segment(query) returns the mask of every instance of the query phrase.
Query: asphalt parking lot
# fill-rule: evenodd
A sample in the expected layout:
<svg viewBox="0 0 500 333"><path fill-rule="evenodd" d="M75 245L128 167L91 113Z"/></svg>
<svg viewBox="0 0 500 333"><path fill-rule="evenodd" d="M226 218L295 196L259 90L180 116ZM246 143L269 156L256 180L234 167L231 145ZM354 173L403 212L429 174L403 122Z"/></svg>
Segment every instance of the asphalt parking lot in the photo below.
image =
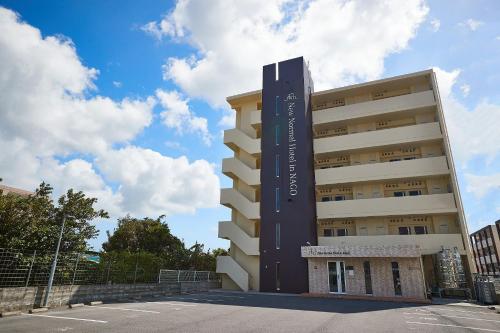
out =
<svg viewBox="0 0 500 333"><path fill-rule="evenodd" d="M483 308L446 305L417 305L387 302L342 300L296 296L284 296L221 292L204 293L157 298L126 303L114 303L70 309L58 309L38 314L24 314L16 317L0 318L0 332L117 332L296 332L407 332L413 330L417 332L500 332L500 315Z"/></svg>

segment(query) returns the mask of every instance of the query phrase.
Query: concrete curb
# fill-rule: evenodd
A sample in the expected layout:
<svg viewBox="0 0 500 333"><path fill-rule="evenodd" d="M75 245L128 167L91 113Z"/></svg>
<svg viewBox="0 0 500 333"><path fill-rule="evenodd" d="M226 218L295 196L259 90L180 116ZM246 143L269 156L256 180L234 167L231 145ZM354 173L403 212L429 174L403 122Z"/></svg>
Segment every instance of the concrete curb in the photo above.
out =
<svg viewBox="0 0 500 333"><path fill-rule="evenodd" d="M48 308L46 307L40 307L42 308L38 308L30 309L29 312L30 314L43 312L47 312L48 310Z"/></svg>
<svg viewBox="0 0 500 333"><path fill-rule="evenodd" d="M73 308L83 307L85 305L82 303L77 303L73 304L69 304L68 306L70 306L68 307L72 309Z"/></svg>
<svg viewBox="0 0 500 333"><path fill-rule="evenodd" d="M11 311L7 312L4 312L0 313L0 317L10 317L14 316L21 315L21 311Z"/></svg>
<svg viewBox="0 0 500 333"><path fill-rule="evenodd" d="M104 303L101 301L92 301L88 304L91 306L101 305Z"/></svg>
<svg viewBox="0 0 500 333"><path fill-rule="evenodd" d="M432 304L430 300L426 299L420 299L404 297L394 297L372 296L350 295L339 295L327 294L307 293L303 293L299 295L303 297L314 298L321 298L335 300L342 300L365 301L376 301L391 302L402 303L425 304Z"/></svg>

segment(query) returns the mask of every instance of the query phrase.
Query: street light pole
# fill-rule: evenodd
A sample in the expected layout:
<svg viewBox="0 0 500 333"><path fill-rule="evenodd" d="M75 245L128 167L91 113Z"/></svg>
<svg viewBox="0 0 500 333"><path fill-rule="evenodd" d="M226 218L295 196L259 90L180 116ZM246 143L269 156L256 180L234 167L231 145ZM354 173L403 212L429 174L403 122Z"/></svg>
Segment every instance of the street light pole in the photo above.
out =
<svg viewBox="0 0 500 333"><path fill-rule="evenodd" d="M56 269L58 256L61 242L63 234L66 218L66 215L63 213L62 219L62 223L58 241L54 258L53 260L50 274L47 289L45 295L43 307L47 307L48 305L49 298L51 291L54 277Z"/></svg>

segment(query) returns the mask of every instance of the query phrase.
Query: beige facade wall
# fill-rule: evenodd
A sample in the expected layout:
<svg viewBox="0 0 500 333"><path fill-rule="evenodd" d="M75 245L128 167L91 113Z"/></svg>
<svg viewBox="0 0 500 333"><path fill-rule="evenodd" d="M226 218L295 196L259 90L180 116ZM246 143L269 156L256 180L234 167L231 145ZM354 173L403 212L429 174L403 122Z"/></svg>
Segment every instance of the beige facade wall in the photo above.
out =
<svg viewBox="0 0 500 333"><path fill-rule="evenodd" d="M373 296L386 297L395 297L394 289L391 262L398 262L401 282L402 293L401 297L425 299L425 290L422 269L420 262L420 258L308 258L309 278L309 293L330 293L329 289L328 274L328 261L344 261L346 267L353 266L353 276L346 272L346 294L351 295L366 295L365 279L363 265L364 261L370 261Z"/></svg>
<svg viewBox="0 0 500 333"><path fill-rule="evenodd" d="M468 233L437 85L434 72L430 70L422 72L313 93L312 98L315 160L317 191L318 236L322 236L325 229L346 228L352 244L363 244L363 237L386 236L385 240L392 243L399 234L399 227L407 226L414 231L416 226L425 226L430 237L423 239L413 234L402 242L415 242L426 246L425 255L443 246L459 248L474 273L475 267L472 261ZM232 191L222 190L221 202L232 209L232 222L250 237L259 237L260 217L258 211L260 196L260 185L252 178L260 167L261 90L227 98L236 115L236 128L225 132L224 143L234 151L235 162L228 174L234 181ZM231 256L249 275L251 289L258 290L259 256L248 256L231 241ZM400 266L402 280L407 279L408 285L421 285L413 290L403 290L403 296L414 297L423 293L422 268L417 275L412 262L418 259L403 259L409 261ZM390 272L390 258L376 259L380 285ZM322 202L322 191L331 191L332 198L336 195L345 195L345 200ZM386 286L377 285L379 296L392 296L389 287L393 284L391 278ZM353 293L361 291L359 276L350 277ZM333 240L323 237L322 242L337 244L340 240ZM355 259L349 259L355 268L361 263ZM375 291L375 269L372 271ZM407 221L424 217L423 221ZM396 192L406 192L403 198ZM230 287L230 282L222 283ZM415 196L415 190L421 191Z"/></svg>
<svg viewBox="0 0 500 333"><path fill-rule="evenodd" d="M223 172L233 179L233 185L231 189L221 189L221 203L231 208L231 220L220 223L219 237L230 239L230 256L232 260L219 260L217 268L222 275L222 288L233 290L259 290L259 266L258 245L260 210L259 206L260 198L260 144L259 131L253 127L260 101L260 92L245 94L229 102L235 112L236 124L235 128L225 131L224 142L235 153L232 158L225 161Z"/></svg>

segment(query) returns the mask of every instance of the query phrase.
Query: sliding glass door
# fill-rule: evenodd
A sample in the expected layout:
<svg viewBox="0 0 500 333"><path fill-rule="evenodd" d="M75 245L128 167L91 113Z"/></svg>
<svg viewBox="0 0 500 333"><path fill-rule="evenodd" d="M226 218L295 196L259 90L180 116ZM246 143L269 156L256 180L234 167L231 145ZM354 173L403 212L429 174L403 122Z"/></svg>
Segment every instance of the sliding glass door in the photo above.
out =
<svg viewBox="0 0 500 333"><path fill-rule="evenodd" d="M329 290L332 293L346 293L345 278L345 265L343 261L332 261L328 263L328 268Z"/></svg>

